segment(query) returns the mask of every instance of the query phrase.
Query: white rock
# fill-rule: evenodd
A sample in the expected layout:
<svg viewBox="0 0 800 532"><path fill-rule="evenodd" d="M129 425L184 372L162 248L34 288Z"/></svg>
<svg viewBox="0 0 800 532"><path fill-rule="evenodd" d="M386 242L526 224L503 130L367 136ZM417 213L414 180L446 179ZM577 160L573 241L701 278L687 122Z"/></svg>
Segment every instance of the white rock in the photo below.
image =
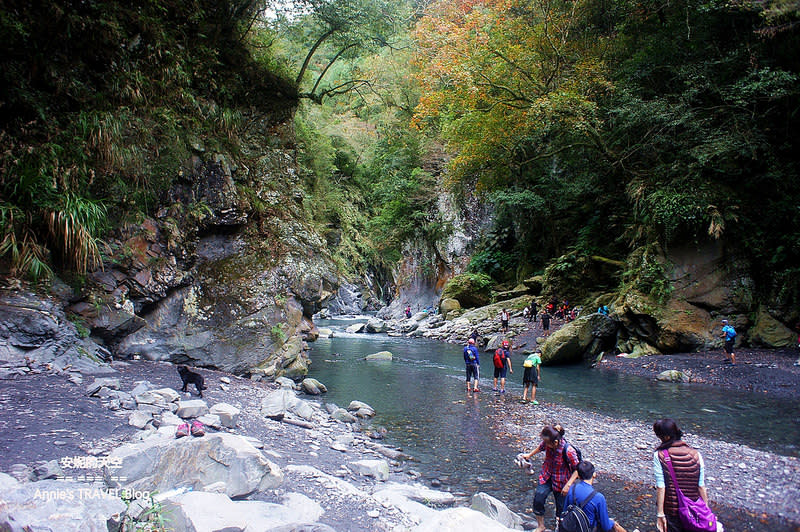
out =
<svg viewBox="0 0 800 532"><path fill-rule="evenodd" d="M225 384L229 384L231 383L231 379L225 376L221 377L220 378L220 382L224 383Z"/></svg>
<svg viewBox="0 0 800 532"><path fill-rule="evenodd" d="M388 498L390 494L395 494L400 495L410 500L427 505L439 508L446 506L451 506L457 502L455 496L451 493L432 489L426 486L416 483L398 483L392 482L385 485L380 491L375 493L376 499L379 493L384 498Z"/></svg>
<svg viewBox="0 0 800 532"><path fill-rule="evenodd" d="M198 491L192 491L166 499L163 503L165 510L171 516L170 525L173 532L208 532L220 530L241 531L256 531L277 529L297 522L295 512L286 506L259 501L234 501L223 494Z"/></svg>
<svg viewBox="0 0 800 532"><path fill-rule="evenodd" d="M518 515L510 511L504 503L497 499L483 492L474 494L471 501L471 509L478 511L498 522L507 528L521 530L523 521Z"/></svg>
<svg viewBox="0 0 800 532"><path fill-rule="evenodd" d="M279 385L282 388L294 389L295 385L294 381L286 377L277 377L279 378L275 379L275 383Z"/></svg>
<svg viewBox="0 0 800 532"><path fill-rule="evenodd" d="M237 427L240 410L232 405L225 403L217 403L210 408L210 413L218 416L223 426L230 428L234 428Z"/></svg>
<svg viewBox="0 0 800 532"><path fill-rule="evenodd" d="M310 378L305 378L301 383L302 390L307 393L313 395L319 395L327 392L327 387L316 379Z"/></svg>
<svg viewBox="0 0 800 532"><path fill-rule="evenodd" d="M223 426L221 422L220 417L214 414L205 414L196 418L199 422L206 426L219 430Z"/></svg>
<svg viewBox="0 0 800 532"><path fill-rule="evenodd" d="M366 459L348 463L349 465L356 473L366 476L369 476L381 481L386 481L389 477L389 465L386 460L372 459Z"/></svg>
<svg viewBox="0 0 800 532"><path fill-rule="evenodd" d="M179 401L176 413L178 416L184 419L195 418L205 414L209 412L207 404L204 400L198 399L195 400Z"/></svg>
<svg viewBox="0 0 800 532"><path fill-rule="evenodd" d="M325 511L320 504L303 494L291 492L284 495L282 499L283 505L293 511L296 515L301 516L304 521L318 521Z"/></svg>
<svg viewBox="0 0 800 532"><path fill-rule="evenodd" d="M133 411L129 417L128 424L136 428L140 429L144 429L147 424L153 420L152 414L137 410Z"/></svg>
<svg viewBox="0 0 800 532"><path fill-rule="evenodd" d="M116 470L120 477L127 477L127 487L139 490L164 492L177 486L190 486L196 490L219 481L226 483L226 494L231 497L239 497L278 486L283 481L283 473L277 465L270 461L243 437L225 433L214 433L199 437L189 437L178 439L150 438L140 444L126 444L113 450L108 457L120 460L122 468Z"/></svg>
<svg viewBox="0 0 800 532"><path fill-rule="evenodd" d="M417 527L413 528L413 532L507 532L509 529L492 519L479 512L468 508L458 507L436 512L425 518Z"/></svg>
<svg viewBox="0 0 800 532"><path fill-rule="evenodd" d="M366 356L365 359L369 361L389 361L393 360L393 354L388 351L379 351L381 352L374 353Z"/></svg>

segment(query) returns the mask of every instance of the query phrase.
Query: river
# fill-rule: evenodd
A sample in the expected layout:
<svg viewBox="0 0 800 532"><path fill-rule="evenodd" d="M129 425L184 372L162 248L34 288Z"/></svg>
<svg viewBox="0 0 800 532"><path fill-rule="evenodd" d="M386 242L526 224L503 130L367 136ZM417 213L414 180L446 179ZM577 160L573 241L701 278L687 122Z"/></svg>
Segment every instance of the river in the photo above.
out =
<svg viewBox="0 0 800 532"><path fill-rule="evenodd" d="M437 341L363 334L346 334L343 329L353 320L319 320L316 325L333 329L335 337L318 339L311 348L312 367L309 375L323 382L330 389L324 400L346 406L353 398L366 402L378 411L372 423L387 428L386 443L400 447L417 460L410 466L421 473L426 481L436 478L451 489L466 494L484 491L506 502L514 510L520 512L530 506L531 486L515 467L508 467L518 450L496 435L485 409L492 408L491 378L491 353L482 353L482 393L479 398L465 398L462 347ZM752 393L723 390L705 386L697 393L697 386L656 382L636 377L572 366L543 368L543 380L536 399L618 418L649 422L667 416L680 420L683 430L712 438L792 456L800 455L800 406L787 401L773 400ZM513 357L517 372L510 376L506 389L515 397L521 397L521 354ZM617 494L623 498L624 486L600 482L599 486L612 504ZM393 362L366 362L364 356L382 350L390 351L395 356ZM765 411L770 413L770 424L775 430L752 430L764 426ZM622 511L620 517L633 517ZM530 427L537 433L542 427Z"/></svg>

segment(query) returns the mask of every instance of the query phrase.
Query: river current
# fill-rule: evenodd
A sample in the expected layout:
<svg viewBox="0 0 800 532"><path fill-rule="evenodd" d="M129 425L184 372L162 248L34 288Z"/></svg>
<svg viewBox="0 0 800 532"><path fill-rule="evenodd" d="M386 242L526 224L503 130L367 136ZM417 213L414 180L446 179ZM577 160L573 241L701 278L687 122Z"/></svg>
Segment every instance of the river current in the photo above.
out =
<svg viewBox="0 0 800 532"><path fill-rule="evenodd" d="M511 447L496 435L484 409L489 408L490 400L465 400L462 346L424 339L345 333L344 328L356 322L349 320L319 320L316 325L334 330L334 338L321 338L312 344L310 376L318 379L329 388L324 400L346 406L353 399L367 402L378 411L372 423L387 428L386 443L402 448L416 460L412 467L428 479L437 478L464 493L484 491L504 500L517 512L530 506L530 487L521 483L520 470L508 466L519 449ZM708 437L792 456L800 456L800 406L788 401L769 399L753 393L722 390L707 386L690 385L656 382L646 379L576 366L543 368L543 380L537 394L537 399L616 418L648 422L667 416L680 420L683 430ZM491 397L491 353L481 353L481 393ZM516 370L507 383L508 393L521 397L522 354L512 357ZM366 362L364 356L383 350L393 352L393 362ZM531 433L538 433L541 427L531 427Z"/></svg>

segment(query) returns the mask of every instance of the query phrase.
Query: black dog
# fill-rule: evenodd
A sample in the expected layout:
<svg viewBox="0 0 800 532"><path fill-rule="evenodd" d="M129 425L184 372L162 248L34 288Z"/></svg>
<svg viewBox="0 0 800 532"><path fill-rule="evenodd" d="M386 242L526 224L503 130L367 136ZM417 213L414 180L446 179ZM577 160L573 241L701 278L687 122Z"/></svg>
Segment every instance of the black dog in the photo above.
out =
<svg viewBox="0 0 800 532"><path fill-rule="evenodd" d="M194 384L201 398L203 396L202 390L207 389L204 383L204 379L202 375L196 372L191 371L186 365L179 365L177 370L183 382L182 392L188 392L187 387L190 384Z"/></svg>

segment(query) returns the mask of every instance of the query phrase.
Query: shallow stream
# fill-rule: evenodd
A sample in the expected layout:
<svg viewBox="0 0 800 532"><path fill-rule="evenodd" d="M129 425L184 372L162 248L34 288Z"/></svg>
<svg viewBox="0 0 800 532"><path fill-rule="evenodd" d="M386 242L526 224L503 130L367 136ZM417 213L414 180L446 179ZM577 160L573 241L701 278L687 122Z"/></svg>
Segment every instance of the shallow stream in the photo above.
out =
<svg viewBox="0 0 800 532"><path fill-rule="evenodd" d="M508 466L519 449L511 447L495 434L486 409L496 405L491 389L491 354L482 352L481 395L467 399L464 390L464 367L461 346L423 339L345 333L344 329L355 321L321 320L316 325L333 329L336 336L312 343L312 368L310 374L329 387L325 399L345 407L354 398L368 403L378 411L373 424L387 427L386 443L401 447L418 461L412 465L427 480L436 478L455 491L466 493L485 491L507 502L518 513L530 506L531 486L523 480L519 470ZM684 431L786 455L800 456L800 404L761 397L757 394L717 389L713 387L656 382L641 378L573 366L544 368L537 399L612 417L649 423L661 417L673 417L679 421ZM512 359L516 370L507 383L508 394L520 398L523 355L515 354ZM364 356L383 350L391 351L394 356L393 362L365 362ZM621 492L623 487L600 483L601 491ZM615 497L613 493L606 493L611 505ZM535 426L530 431L538 433L541 427Z"/></svg>

